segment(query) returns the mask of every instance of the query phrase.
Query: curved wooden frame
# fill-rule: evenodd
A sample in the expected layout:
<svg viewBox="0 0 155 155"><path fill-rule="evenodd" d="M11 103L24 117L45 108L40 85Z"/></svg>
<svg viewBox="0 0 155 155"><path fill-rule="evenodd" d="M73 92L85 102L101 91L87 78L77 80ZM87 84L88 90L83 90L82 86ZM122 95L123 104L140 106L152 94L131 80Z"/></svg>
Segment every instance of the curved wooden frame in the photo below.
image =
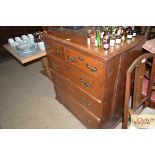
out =
<svg viewBox="0 0 155 155"><path fill-rule="evenodd" d="M123 121L122 128L127 128L129 115L134 114L135 110L136 110L143 104L147 102L150 103L150 100L153 87L153 83L155 76L155 53L147 53L149 54L145 54L139 57L132 63L127 71L126 80L125 101L124 99L124 116ZM142 88L143 80L145 73L145 64L147 59L150 59L148 58L153 58L152 67L151 71L150 76L147 93L147 95L143 97L142 96L141 91L142 93ZM132 107L129 107L129 100L131 92L132 75L133 71L135 71L134 86L133 98Z"/></svg>

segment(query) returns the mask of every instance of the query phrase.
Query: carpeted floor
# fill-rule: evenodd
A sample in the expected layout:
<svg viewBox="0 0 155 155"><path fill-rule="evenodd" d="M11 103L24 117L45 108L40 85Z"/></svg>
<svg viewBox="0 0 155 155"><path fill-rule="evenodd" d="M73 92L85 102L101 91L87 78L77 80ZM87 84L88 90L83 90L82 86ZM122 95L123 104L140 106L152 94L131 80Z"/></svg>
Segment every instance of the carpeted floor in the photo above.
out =
<svg viewBox="0 0 155 155"><path fill-rule="evenodd" d="M73 116L64 106L58 103L55 99L55 94L52 82L47 78L40 73L41 67L41 62L36 62L31 64L24 67L14 59L11 59L0 63L0 127L4 129L21 128L25 129L26 128L32 129L45 128L73 128L81 129L85 128L81 122Z"/></svg>
<svg viewBox="0 0 155 155"><path fill-rule="evenodd" d="M85 129L84 125L77 119L62 105L58 103L55 99L55 94L52 82L47 78L40 73L42 67L40 61L31 64L24 67L18 62L14 59L11 59L0 63L0 128L5 129L42 129L46 128L65 129L69 128L72 129ZM117 128L121 128L120 124Z"/></svg>

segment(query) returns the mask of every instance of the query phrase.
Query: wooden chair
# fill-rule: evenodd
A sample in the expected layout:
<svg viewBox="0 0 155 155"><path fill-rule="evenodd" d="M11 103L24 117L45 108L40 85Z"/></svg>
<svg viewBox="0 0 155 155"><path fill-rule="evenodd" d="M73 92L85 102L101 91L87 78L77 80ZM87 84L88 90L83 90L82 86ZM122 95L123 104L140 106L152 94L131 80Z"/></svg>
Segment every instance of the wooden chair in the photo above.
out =
<svg viewBox="0 0 155 155"><path fill-rule="evenodd" d="M155 79L155 53L147 53L149 54L145 54L139 57L132 63L127 71L126 80L125 100L124 103L124 115L122 127L124 129L129 127L129 120L131 119L131 115L136 114L137 114L138 109L142 108L141 113L138 114L155 114L155 109L149 107L150 104L153 103L155 104L155 93L154 89L153 82ZM147 59L152 59L152 61L151 70L149 75L149 79L145 78L146 68L146 63ZM129 99L132 102L130 103L129 104Z"/></svg>

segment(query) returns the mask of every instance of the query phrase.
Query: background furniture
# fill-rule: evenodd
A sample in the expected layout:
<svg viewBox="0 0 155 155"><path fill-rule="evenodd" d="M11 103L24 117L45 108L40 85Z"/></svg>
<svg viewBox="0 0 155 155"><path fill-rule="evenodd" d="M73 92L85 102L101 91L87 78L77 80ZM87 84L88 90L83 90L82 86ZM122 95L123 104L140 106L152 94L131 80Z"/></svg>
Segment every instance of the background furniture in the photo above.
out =
<svg viewBox="0 0 155 155"><path fill-rule="evenodd" d="M132 63L127 71L126 84L125 96L124 107L124 115L122 128L127 128L128 126L128 122L131 115L135 114L136 110L142 106L140 105L147 105L149 106L153 101L155 104L155 91L152 90L153 86L153 82L155 78L155 54L149 53L150 54L145 54L139 57ZM149 75L149 79L147 79L145 78L146 68L146 63L148 58L153 58L153 61L151 67L151 71ZM146 108L145 107L141 113L142 114L155 114L155 109ZM132 84L134 84L133 89L133 93L131 88L132 86ZM131 80L134 79L134 82ZM130 99L131 103L129 101Z"/></svg>
<svg viewBox="0 0 155 155"><path fill-rule="evenodd" d="M16 54L16 49L10 45L8 44L5 45L3 45L4 49L8 50L6 51L8 52L14 57L22 64L23 64L23 65L33 61L41 58L41 61L43 69L41 70L41 74L42 73L50 79L51 79L51 73L50 73L48 64L46 55L47 55L46 51L40 50L39 49L37 53L32 55L33 56L23 57L18 56L17 52Z"/></svg>
<svg viewBox="0 0 155 155"><path fill-rule="evenodd" d="M70 110L87 128L111 128L115 126L121 119L123 115L125 84L126 72L130 65L137 57L141 55L141 51L142 45L145 41L145 37L141 36L137 37L133 40L129 42L125 42L120 45L116 46L115 48L111 48L107 51L103 50L103 48L96 48L92 46L87 45L86 38L86 31L85 26L83 29L75 30L71 30L63 28L53 31L49 31L43 34L44 42L45 42L48 60L50 71L52 75L52 80L54 84L56 95L56 99Z"/></svg>
<svg viewBox="0 0 155 155"><path fill-rule="evenodd" d="M37 53L32 55L33 56L23 57L18 56L18 55L15 48L8 44L3 45L3 47L12 55L22 64L24 64L32 61L43 57L46 56L46 51L40 50L39 49Z"/></svg>
<svg viewBox="0 0 155 155"><path fill-rule="evenodd" d="M27 35L27 34L36 32L37 31L42 31L43 28L40 26L0 26L0 33L1 31L0 36L0 61L2 61L7 59L12 56L7 52L5 48L3 48L3 45L8 43L8 39L11 38L18 37L16 36L21 36L25 34Z"/></svg>

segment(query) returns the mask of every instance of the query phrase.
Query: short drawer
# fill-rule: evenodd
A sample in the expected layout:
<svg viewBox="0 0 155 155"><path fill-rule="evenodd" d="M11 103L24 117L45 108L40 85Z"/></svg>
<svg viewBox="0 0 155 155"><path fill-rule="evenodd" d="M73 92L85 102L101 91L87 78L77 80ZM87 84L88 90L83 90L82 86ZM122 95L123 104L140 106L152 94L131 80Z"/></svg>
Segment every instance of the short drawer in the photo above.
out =
<svg viewBox="0 0 155 155"><path fill-rule="evenodd" d="M50 69L66 77L66 73L67 69L66 71L66 66L64 62L59 59L56 58L50 55L48 55L47 58L48 58L49 66Z"/></svg>
<svg viewBox="0 0 155 155"><path fill-rule="evenodd" d="M55 56L60 59L65 60L65 56L64 47L58 44L52 42L52 41L45 39L44 38L45 47L48 54L51 55Z"/></svg>
<svg viewBox="0 0 155 155"><path fill-rule="evenodd" d="M73 64L72 65L77 67L87 73L91 75L96 78L100 79L101 78L102 68L102 63L88 56L84 55L80 53L78 52L80 51L69 49L70 48L66 48L66 60L69 64Z"/></svg>
<svg viewBox="0 0 155 155"><path fill-rule="evenodd" d="M100 128L100 119L97 118L92 115L81 106L78 102L78 101L68 94L69 93L65 91L65 92L61 90L56 86L55 87L56 95L56 99L61 103L65 105L81 122L88 128Z"/></svg>
<svg viewBox="0 0 155 155"><path fill-rule="evenodd" d="M54 43L52 43L52 47L50 49L50 54L55 56L60 59L65 60L65 56L64 47L58 44Z"/></svg>

